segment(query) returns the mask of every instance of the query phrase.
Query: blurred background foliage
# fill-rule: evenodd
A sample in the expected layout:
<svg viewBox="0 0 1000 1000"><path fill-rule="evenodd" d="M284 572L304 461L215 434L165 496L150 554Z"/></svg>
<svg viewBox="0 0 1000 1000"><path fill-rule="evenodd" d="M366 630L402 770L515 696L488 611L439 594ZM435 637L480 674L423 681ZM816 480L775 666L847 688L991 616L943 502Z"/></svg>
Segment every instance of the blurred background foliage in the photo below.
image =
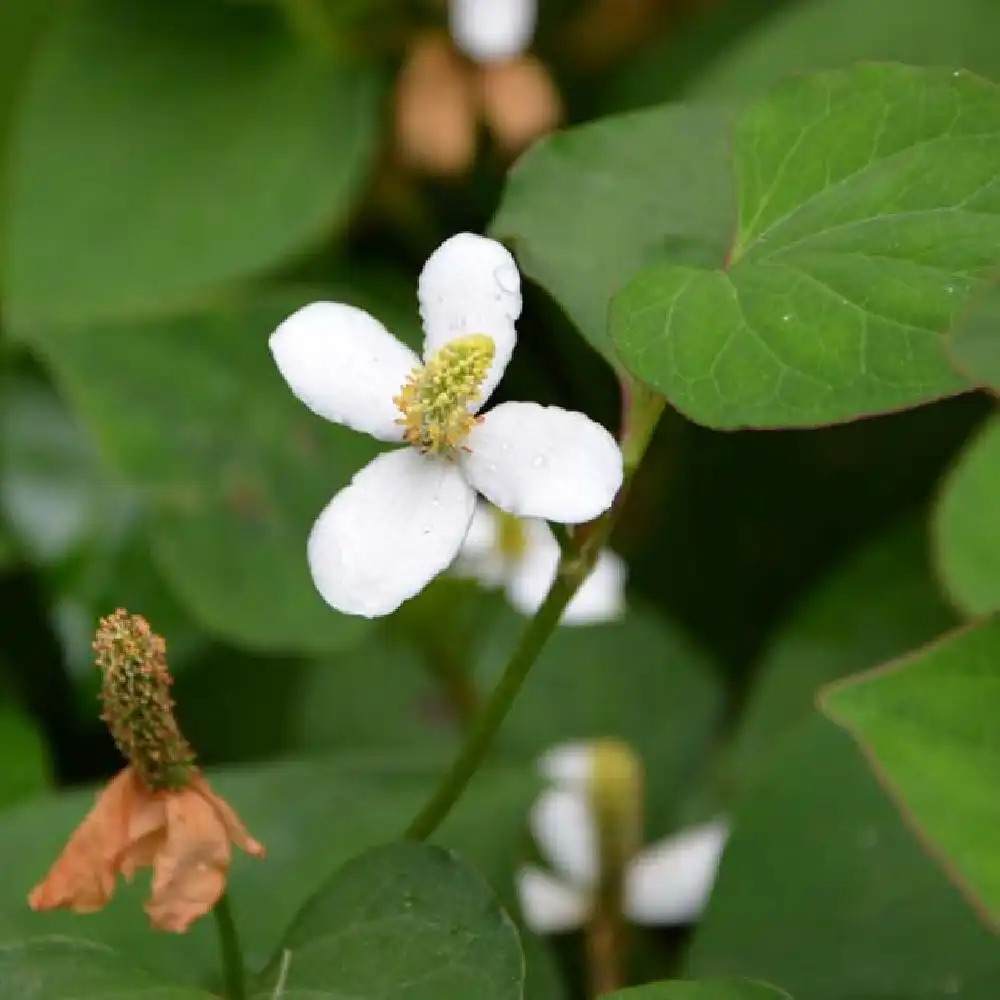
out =
<svg viewBox="0 0 1000 1000"><path fill-rule="evenodd" d="M365 306L406 341L419 343L414 276L435 244L457 230L491 231L531 250L519 350L499 393L581 409L614 427L618 393L594 310L644 259L627 235L661 241L657 212L675 212L684 173L711 168L712 134L673 140L672 119L636 118L634 130L589 121L683 99L710 99L723 117L787 74L871 59L965 67L1000 78L1000 7L992 0L561 0L542 2L535 51L556 83L571 132L550 138L504 186L512 149L482 133L474 160L436 175L409 155L397 122L403 68L418 37L444 28L443 6L430 0L8 0L0 6L0 144L5 182L0 203L0 806L0 843L17 864L0 901L0 931L67 927L67 918L29 916L21 900L83 805L80 796L31 798L48 787L95 780L118 765L96 718L89 644L97 617L121 605L145 615L168 641L181 717L206 765L240 766L219 780L275 861L236 875L234 894L290 917L311 882L367 843L397 834L454 743L463 712L491 682L520 626L515 614L468 584L441 579L390 622L340 617L315 595L304 561L305 534L325 501L374 450L361 438L315 419L289 395L269 357L265 338L281 316L319 296ZM737 830L713 904L686 960L678 934L643 937L634 960L644 971L757 974L813 1000L843 996L992 995L998 963L983 931L880 795L852 743L812 708L818 685L916 647L968 613L1000 604L963 564L946 595L930 552L963 496L931 514L944 477L991 408L979 393L822 430L719 433L666 413L614 543L630 564L630 611L622 623L557 633L503 732L497 762L442 836L482 868L507 903L535 781L530 761L555 740L617 734L645 758L650 836L726 808ZM175 942L156 939L116 903L87 931L176 973ZM530 991L541 1000L564 990L549 955L530 943ZM248 946L263 961L274 941L250 918ZM971 467L999 441L994 426L960 460ZM606 159L625 183L589 183ZM732 208L722 201L696 206L725 225ZM561 941L556 957L571 969L575 943ZM206 966L190 961L184 974L199 981Z"/></svg>

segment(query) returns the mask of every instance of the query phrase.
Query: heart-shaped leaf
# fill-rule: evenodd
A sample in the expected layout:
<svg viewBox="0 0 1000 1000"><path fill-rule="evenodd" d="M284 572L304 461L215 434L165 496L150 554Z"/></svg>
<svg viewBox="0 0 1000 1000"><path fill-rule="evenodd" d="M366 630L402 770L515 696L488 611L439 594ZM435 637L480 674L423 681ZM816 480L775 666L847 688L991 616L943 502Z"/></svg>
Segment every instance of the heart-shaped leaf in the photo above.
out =
<svg viewBox="0 0 1000 1000"><path fill-rule="evenodd" d="M369 623L333 612L319 597L309 575L304 550L309 527L330 498L375 452L371 439L317 418L293 397L276 370L267 348L267 336L280 320L313 297L359 298L347 290L272 293L246 304L212 308L143 323L109 322L83 328L52 326L29 331L24 340L40 352L110 463L139 492L152 514L150 530L155 561L192 614L218 635L255 649L324 652L355 642Z"/></svg>
<svg viewBox="0 0 1000 1000"><path fill-rule="evenodd" d="M707 911L695 934L684 972L686 976L750 976L781 984L791 995L814 1000L955 997L965 1000L993 1000L996 993L997 941L970 910L940 868L918 845L848 736L815 711L783 740L782 752L767 776L743 799L733 815L733 831Z"/></svg>
<svg viewBox="0 0 1000 1000"><path fill-rule="evenodd" d="M58 937L51 937L4 943L0 950L0 995L15 1000L65 1000L69 997L85 997L89 1000L212 1000L209 994L192 988L166 985L130 963L125 957L99 944Z"/></svg>
<svg viewBox="0 0 1000 1000"><path fill-rule="evenodd" d="M346 863L302 909L283 940L278 955L264 978L264 997L280 982L288 996L307 995L319 1000L381 1000L388 997L403 1000L521 1000L523 981L523 960L516 929L482 879L442 848L402 841L370 850Z"/></svg>
<svg viewBox="0 0 1000 1000"><path fill-rule="evenodd" d="M86 0L58 6L57 17L32 67L11 152L11 190L6 249L5 304L10 320L20 329L56 322L86 322L106 316L155 312L215 285L267 267L319 240L345 217L374 148L379 119L377 81L370 66L320 59L294 43L276 12L266 6L175 0L167 4L136 4L128 0Z"/></svg>
<svg viewBox="0 0 1000 1000"><path fill-rule="evenodd" d="M709 266L720 264L734 224L735 206L729 167L728 116L718 108L683 106L667 106L635 114L609 118L553 135L536 144L511 171L500 206L489 228L495 237L514 242L521 269L550 292L591 345L611 361L615 355L606 326L610 298L638 269L660 258Z"/></svg>
<svg viewBox="0 0 1000 1000"><path fill-rule="evenodd" d="M613 300L611 332L627 366L694 420L720 428L803 426L838 422L918 404L963 390L965 384L948 363L943 335L1000 255L1000 88L968 73L892 66L865 66L793 80L750 109L737 127L734 155L739 195L739 226L726 268L720 272L661 263L642 272Z"/></svg>
<svg viewBox="0 0 1000 1000"><path fill-rule="evenodd" d="M994 619L956 633L901 660L829 687L822 702L827 713L854 735L904 809L982 914L1000 930L1000 861L996 849L996 831L1000 822L1000 738L995 725L995 707L1000 701L1000 620Z"/></svg>
<svg viewBox="0 0 1000 1000"><path fill-rule="evenodd" d="M1000 538L997 531L997 511L1000 504L1000 419L991 419L973 438L949 473L935 513L934 522L939 572L948 591L962 610L974 615L986 613L1000 608Z"/></svg>

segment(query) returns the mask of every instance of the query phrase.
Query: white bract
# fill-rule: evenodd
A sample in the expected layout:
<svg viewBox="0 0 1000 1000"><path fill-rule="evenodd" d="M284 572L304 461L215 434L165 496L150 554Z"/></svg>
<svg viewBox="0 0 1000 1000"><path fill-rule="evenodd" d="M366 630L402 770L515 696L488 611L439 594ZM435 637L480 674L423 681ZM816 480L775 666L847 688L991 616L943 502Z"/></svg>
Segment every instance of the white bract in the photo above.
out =
<svg viewBox="0 0 1000 1000"><path fill-rule="evenodd" d="M470 58L478 62L490 62L511 59L523 53L530 45L535 29L537 17L537 0L449 0L449 28L456 47Z"/></svg>
<svg viewBox="0 0 1000 1000"><path fill-rule="evenodd" d="M516 518L485 503L479 503L453 570L456 575L473 579L487 587L503 587L510 604L524 615L533 615L542 603L556 575L560 554L559 545L545 520ZM611 550L602 550L592 571L577 591L562 615L561 623L567 625L599 624L617 620L625 613L624 590L627 570L624 561Z"/></svg>
<svg viewBox="0 0 1000 1000"><path fill-rule="evenodd" d="M598 833L587 791L592 767L592 745L585 742L560 746L541 758L541 771L553 784L535 801L529 822L538 847L556 875L535 866L524 866L518 876L519 897L526 924L538 933L558 933L580 928L589 916L599 878ZM636 924L661 926L690 923L698 918L708 901L728 834L727 823L717 820L690 828L644 848L633 857L625 872L622 903L625 918Z"/></svg>
<svg viewBox="0 0 1000 1000"><path fill-rule="evenodd" d="M422 361L368 313L343 303L317 302L303 307L278 326L269 341L277 366L296 396L319 415L384 441L409 445L380 455L358 472L321 513L308 538L307 555L314 581L324 600L341 612L371 617L389 614L453 562L467 534L479 492L498 508L518 516L570 524L590 521L609 508L622 482L622 455L614 439L605 429L580 413L523 402L502 403L483 416L477 412L498 383L514 349L521 304L519 272L511 255L499 242L465 232L449 238L428 259L419 277L418 295L425 336Z"/></svg>

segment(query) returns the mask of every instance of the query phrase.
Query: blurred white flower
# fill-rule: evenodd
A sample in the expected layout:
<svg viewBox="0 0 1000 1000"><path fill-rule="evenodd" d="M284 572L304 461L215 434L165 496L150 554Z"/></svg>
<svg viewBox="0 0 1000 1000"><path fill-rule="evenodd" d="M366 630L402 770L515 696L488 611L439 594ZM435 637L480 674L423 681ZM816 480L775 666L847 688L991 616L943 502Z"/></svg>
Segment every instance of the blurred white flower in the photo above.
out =
<svg viewBox="0 0 1000 1000"><path fill-rule="evenodd" d="M459 576L474 579L487 587L502 587L511 605L524 615L533 615L541 605L555 577L560 555L558 542L545 520L516 518L485 503L479 503L452 572ZM562 614L561 624L580 625L605 623L619 619L625 611L624 591L627 569L623 560L611 550L602 550L593 569Z"/></svg>
<svg viewBox="0 0 1000 1000"><path fill-rule="evenodd" d="M609 508L622 482L622 456L617 444L605 429L580 413L523 402L502 403L483 416L476 414L502 376L516 343L515 322L521 311L520 278L514 259L499 242L464 232L448 239L429 257L419 277L418 296L424 331L424 363L368 313L343 303L317 302L303 307L278 326L269 341L278 368L297 397L319 415L384 441L411 445L379 455L356 474L321 513L308 538L308 559L313 578L324 600L341 612L371 617L389 614L453 562L470 527L478 491L497 507L515 515L572 524L590 521Z"/></svg>
<svg viewBox="0 0 1000 1000"><path fill-rule="evenodd" d="M531 812L530 825L538 847L556 875L535 866L524 866L518 876L518 893L526 924L538 933L555 933L578 929L588 919L599 878L599 854L598 833L588 795L593 764L594 745L588 741L559 746L542 757L539 767L553 785L538 797ZM669 925L690 923L699 917L708 901L729 830L724 820L715 820L686 830L641 849L626 866L623 889L623 912L628 921L644 925Z"/></svg>
<svg viewBox="0 0 1000 1000"><path fill-rule="evenodd" d="M537 0L449 0L449 28L456 47L471 59L484 63L511 59L521 54L530 46L537 22Z"/></svg>

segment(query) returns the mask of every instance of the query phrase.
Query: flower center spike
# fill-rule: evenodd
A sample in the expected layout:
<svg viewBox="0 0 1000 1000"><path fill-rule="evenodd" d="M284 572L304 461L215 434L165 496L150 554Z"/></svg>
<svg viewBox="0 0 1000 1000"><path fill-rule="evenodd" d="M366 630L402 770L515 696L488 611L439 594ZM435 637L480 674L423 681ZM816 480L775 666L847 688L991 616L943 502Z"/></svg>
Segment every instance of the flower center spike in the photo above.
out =
<svg viewBox="0 0 1000 1000"><path fill-rule="evenodd" d="M180 731L174 715L174 703L170 693L172 679L166 666L166 648L163 639L151 631L146 619L120 610L102 620L93 644L97 666L102 675L101 698L104 710L101 717L106 722L119 749L148 788L181 788L188 784L195 755Z"/></svg>
<svg viewBox="0 0 1000 1000"><path fill-rule="evenodd" d="M514 561L520 559L526 552L528 543L527 536L523 522L517 517L506 512L497 510L497 547L504 558Z"/></svg>
<svg viewBox="0 0 1000 1000"><path fill-rule="evenodd" d="M404 427L403 437L408 443L426 452L449 453L458 447L478 420L468 407L481 398L481 387L493 361L495 351L493 339L483 334L473 334L449 342L433 354L424 365L415 369L393 401L403 416L396 421Z"/></svg>

